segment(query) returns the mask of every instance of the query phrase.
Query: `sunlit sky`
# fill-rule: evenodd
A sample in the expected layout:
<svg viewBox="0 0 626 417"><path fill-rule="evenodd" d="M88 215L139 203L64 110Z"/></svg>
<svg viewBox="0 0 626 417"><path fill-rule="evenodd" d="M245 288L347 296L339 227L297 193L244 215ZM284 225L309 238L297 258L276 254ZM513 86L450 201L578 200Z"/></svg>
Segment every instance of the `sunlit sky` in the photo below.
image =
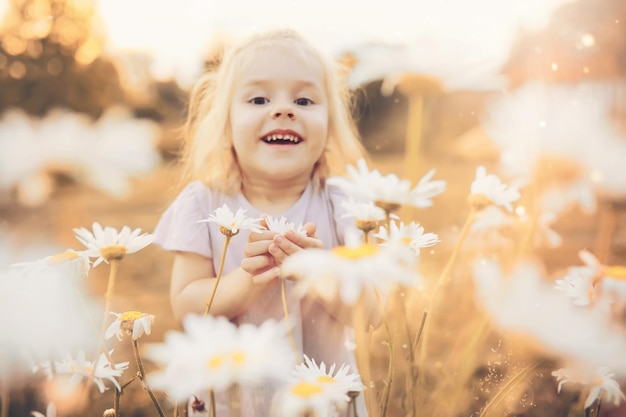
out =
<svg viewBox="0 0 626 417"><path fill-rule="evenodd" d="M110 50L145 51L155 55L155 69L162 78L172 74L184 83L196 77L202 57L218 36L236 38L261 30L278 26L295 28L331 54L336 55L352 46L366 42L418 43L423 44L423 40L445 38L446 43L457 41L462 42L465 53L489 57L493 61L503 62L518 28L538 28L545 24L554 8L570 0L318 0L314 1L294 0L185 0L169 1L147 0L99 0L98 10L104 22ZM8 0L0 0L0 15L7 6Z"/></svg>

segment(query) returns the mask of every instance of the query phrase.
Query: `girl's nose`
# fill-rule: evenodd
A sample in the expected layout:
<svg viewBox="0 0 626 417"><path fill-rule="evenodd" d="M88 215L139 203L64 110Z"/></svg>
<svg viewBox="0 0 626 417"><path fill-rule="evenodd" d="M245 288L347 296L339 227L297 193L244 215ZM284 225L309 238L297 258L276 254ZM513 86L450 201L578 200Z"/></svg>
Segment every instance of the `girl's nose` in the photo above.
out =
<svg viewBox="0 0 626 417"><path fill-rule="evenodd" d="M278 119L282 117L286 117L290 119L291 120L296 120L297 117L293 109L289 106L281 105L277 105L273 110L271 115L272 119Z"/></svg>

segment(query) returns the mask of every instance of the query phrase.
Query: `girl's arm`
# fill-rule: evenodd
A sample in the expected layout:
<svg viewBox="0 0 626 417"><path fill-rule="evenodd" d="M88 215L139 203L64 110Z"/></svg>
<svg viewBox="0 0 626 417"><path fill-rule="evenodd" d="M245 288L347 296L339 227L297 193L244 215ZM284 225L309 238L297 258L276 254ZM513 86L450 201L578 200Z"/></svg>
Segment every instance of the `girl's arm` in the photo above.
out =
<svg viewBox="0 0 626 417"><path fill-rule="evenodd" d="M239 267L220 278L219 286L211 305L210 314L225 316L230 319L239 315L243 312L268 289L277 284L278 270L274 257L269 254L268 248L275 234L274 232L265 231L261 233L250 233L247 244L244 248L244 258ZM170 300L175 318L180 321L189 313L203 314L216 281L212 259L190 252L177 252L174 259L170 289Z"/></svg>
<svg viewBox="0 0 626 417"><path fill-rule="evenodd" d="M203 314L216 281L212 260L197 254L189 252L177 252L174 259L170 289L170 300L175 319L181 321L188 313ZM242 313L265 289L268 285L258 285L252 283L252 275L240 267L222 276L215 296L211 305L210 314L215 316L222 315L230 319Z"/></svg>

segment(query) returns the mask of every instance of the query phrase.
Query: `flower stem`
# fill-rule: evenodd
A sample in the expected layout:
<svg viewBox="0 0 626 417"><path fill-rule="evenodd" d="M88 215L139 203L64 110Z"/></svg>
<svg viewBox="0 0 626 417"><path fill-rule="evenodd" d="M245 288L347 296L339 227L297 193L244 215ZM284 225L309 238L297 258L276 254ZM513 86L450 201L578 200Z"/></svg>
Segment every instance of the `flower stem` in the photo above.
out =
<svg viewBox="0 0 626 417"><path fill-rule="evenodd" d="M136 362L139 373L139 377L142 382L144 388L147 392L155 407L160 417L165 417L163 411L156 398L153 392L145 380L145 372L142 360L139 352L137 339L132 339L132 345L134 357Z"/></svg>
<svg viewBox="0 0 626 417"><path fill-rule="evenodd" d="M292 349L294 353L297 365L301 363L295 341L292 331L290 323L287 303L286 296L285 284L285 280L281 278L280 280L281 288L281 296L284 314L288 332L288 334Z"/></svg>
<svg viewBox="0 0 626 417"><path fill-rule="evenodd" d="M473 223L476 215L476 208L471 208L460 235L455 245L452 253L449 258L436 283L436 288L434 293L447 281L450 271L460 252L463 243L469 231L470 227Z"/></svg>
<svg viewBox="0 0 626 417"><path fill-rule="evenodd" d="M105 303L103 313L102 323L98 342L98 346L95 352L94 364L97 365L101 353L103 353L113 369L115 364L104 346L105 334L107 326L107 315L111 308L113 293L119 264L117 259L111 259L109 262L109 274L106 291L104 295L104 301ZM84 395L87 397L94 378L97 366L94 366L90 373L84 388Z"/></svg>
<svg viewBox="0 0 626 417"><path fill-rule="evenodd" d="M212 417L216 417L216 406L215 393L213 389L211 389L209 390L210 400L210 409L211 407L210 416Z"/></svg>
<svg viewBox="0 0 626 417"><path fill-rule="evenodd" d="M204 311L204 316L208 315L214 299L215 294L221 278L226 254L231 237L230 235L226 234L226 237L224 245L217 275L216 280L214 285L209 299L206 304L205 313Z"/></svg>
<svg viewBox="0 0 626 417"><path fill-rule="evenodd" d="M388 338L389 339L387 345L389 353L387 374L385 387L382 395L380 407L381 412L380 417L386 417L390 396L390 392L395 370L394 367L394 359L392 337L388 321L385 313L385 309L379 293L375 290L376 299L381 312L384 325Z"/></svg>

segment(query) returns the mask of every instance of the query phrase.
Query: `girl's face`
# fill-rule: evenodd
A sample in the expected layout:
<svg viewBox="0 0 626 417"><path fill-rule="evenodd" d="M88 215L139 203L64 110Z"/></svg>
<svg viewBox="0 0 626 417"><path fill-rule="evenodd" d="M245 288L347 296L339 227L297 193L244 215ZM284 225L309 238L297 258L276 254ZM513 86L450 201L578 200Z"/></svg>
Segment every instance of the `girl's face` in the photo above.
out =
<svg viewBox="0 0 626 417"><path fill-rule="evenodd" d="M254 52L254 56L240 68L230 108L230 124L234 149L245 181L250 178L267 181L308 181L315 164L320 158L326 145L328 129L328 100L325 92L322 68L316 61L308 60L292 48L269 48Z"/></svg>

